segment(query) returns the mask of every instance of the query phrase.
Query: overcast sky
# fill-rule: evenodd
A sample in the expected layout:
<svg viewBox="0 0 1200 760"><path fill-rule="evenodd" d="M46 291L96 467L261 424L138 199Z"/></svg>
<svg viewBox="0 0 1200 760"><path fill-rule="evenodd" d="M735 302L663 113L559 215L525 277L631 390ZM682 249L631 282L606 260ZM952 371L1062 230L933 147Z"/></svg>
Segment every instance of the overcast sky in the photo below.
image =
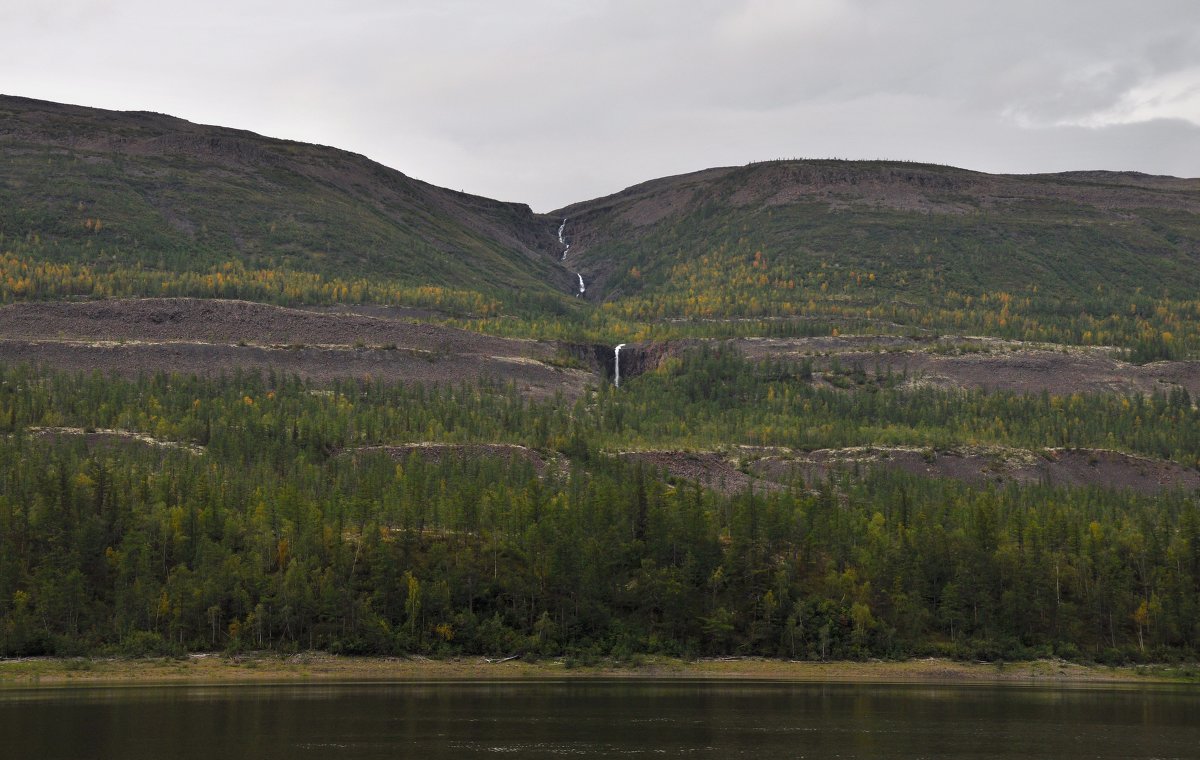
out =
<svg viewBox="0 0 1200 760"><path fill-rule="evenodd" d="M1200 0L437 0L189 0L0 0L0 92L108 108L146 110L353 150L420 179L493 197L527 202L542 212L666 174L781 157L894 158L938 162L995 173L1104 168L1200 177Z"/></svg>

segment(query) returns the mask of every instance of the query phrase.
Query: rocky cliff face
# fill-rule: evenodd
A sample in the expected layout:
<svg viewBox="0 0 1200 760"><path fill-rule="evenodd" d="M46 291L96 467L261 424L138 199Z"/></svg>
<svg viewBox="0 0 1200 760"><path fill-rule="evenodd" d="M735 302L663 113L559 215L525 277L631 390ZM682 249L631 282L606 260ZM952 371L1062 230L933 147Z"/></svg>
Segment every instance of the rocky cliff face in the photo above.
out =
<svg viewBox="0 0 1200 760"><path fill-rule="evenodd" d="M685 342L658 342L626 343L621 350L620 357L621 376L623 380L657 369L667 357L678 352ZM593 344L564 344L564 350L575 358L586 363L589 368L611 382L615 375L615 345Z"/></svg>

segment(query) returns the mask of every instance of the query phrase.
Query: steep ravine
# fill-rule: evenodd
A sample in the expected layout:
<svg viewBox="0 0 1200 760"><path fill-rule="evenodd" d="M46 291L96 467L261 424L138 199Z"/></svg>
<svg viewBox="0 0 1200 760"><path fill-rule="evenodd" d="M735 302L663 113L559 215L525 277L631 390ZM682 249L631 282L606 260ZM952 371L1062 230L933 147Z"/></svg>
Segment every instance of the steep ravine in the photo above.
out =
<svg viewBox="0 0 1200 760"><path fill-rule="evenodd" d="M563 246L560 261L565 262L571 246L565 239L564 234L568 219L564 217L558 229L558 242ZM578 279L579 289L576 295L581 298L586 292L586 286L581 273L576 271L574 273Z"/></svg>
<svg viewBox="0 0 1200 760"><path fill-rule="evenodd" d="M619 387L621 378L620 363L620 352L627 345L621 342L613 349L613 378L614 386ZM568 220L565 216L558 229L558 241L563 247L560 261L565 262L571 246L565 239L564 234ZM582 297L586 291L586 285L581 273L575 272L579 285L578 297Z"/></svg>

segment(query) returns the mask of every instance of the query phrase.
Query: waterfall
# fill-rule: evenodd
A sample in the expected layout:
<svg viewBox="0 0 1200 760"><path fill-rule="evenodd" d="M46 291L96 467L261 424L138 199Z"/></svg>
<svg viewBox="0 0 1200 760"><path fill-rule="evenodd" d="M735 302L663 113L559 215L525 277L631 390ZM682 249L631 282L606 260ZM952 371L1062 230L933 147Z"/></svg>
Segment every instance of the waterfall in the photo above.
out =
<svg viewBox="0 0 1200 760"><path fill-rule="evenodd" d="M565 228L568 220L565 217L558 228L557 235L559 243L564 246L562 252L560 261L565 261L571 245L565 241L564 234ZM586 289L582 274L575 272L579 281L579 289L576 296L581 296L585 293Z"/></svg>
<svg viewBox="0 0 1200 760"><path fill-rule="evenodd" d="M558 230L558 240L560 244L564 246L560 260L565 261L571 245L564 240L564 232L567 222L567 218L564 218Z"/></svg>
<svg viewBox="0 0 1200 760"><path fill-rule="evenodd" d="M615 346L614 355L614 385L619 388L620 380L620 350L627 345L623 343Z"/></svg>
<svg viewBox="0 0 1200 760"><path fill-rule="evenodd" d="M565 261L571 245L565 241L564 234L565 229L568 219L564 217L558 229L557 235L559 243L564 246L562 252L560 261ZM581 296L585 293L586 289L582 274L575 272L579 281L579 289L576 296Z"/></svg>

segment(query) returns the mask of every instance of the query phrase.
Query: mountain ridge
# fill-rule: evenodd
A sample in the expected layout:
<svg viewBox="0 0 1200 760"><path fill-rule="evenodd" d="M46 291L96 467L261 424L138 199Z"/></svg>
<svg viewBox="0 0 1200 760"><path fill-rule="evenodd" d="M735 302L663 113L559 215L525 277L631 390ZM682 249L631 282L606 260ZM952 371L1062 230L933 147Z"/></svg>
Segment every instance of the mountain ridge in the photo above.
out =
<svg viewBox="0 0 1200 760"><path fill-rule="evenodd" d="M114 239L115 248L213 248L209 264L234 254L272 264L293 262L308 270L363 269L424 282L483 286L496 281L510 287L534 288L557 276L564 290L569 280L553 266L553 231L525 204L505 202L443 188L416 179L357 154L330 147L266 137L244 130L200 125L160 113L108 111L2 95L0 99L0 144L9 158L7 171L0 171L0 192L8 188L8 219L0 218L0 227L9 237L32 230L53 234L68 247L86 232L62 223L75 204L85 218L106 218L107 229L131 227L144 232L144 239ZM447 259L459 254L469 258L464 266L443 260L429 273L387 254L390 250L419 255L423 249ZM17 198L15 191L38 190L38 172L45 172L43 199ZM32 153L44 151L55 170L30 167ZM124 195L123 204L106 201L97 188L107 188L110 196ZM239 202L213 210L225 194ZM525 276L525 269L534 269L540 277ZM145 262L136 252L128 259Z"/></svg>
<svg viewBox="0 0 1200 760"><path fill-rule="evenodd" d="M494 321L480 327L545 335L534 323L543 318L581 321L589 334L650 334L655 320L838 317L903 324L956 331L971 329L1006 338L1131 345L1145 325L1125 325L1114 339L1102 322L1139 299L1152 312L1155 297L1189 301L1200 288L1200 180L1088 169L1052 174L992 174L942 165L899 161L783 160L710 168L641 182L615 193L538 214L528 206L437 187L354 153L146 112L118 112L5 96L0 100L0 228L6 247L20 259L88 265L90 278L115 267L123 272L192 272L218 278L217 268L234 261L256 279L277 270L327 278L318 302L368 299L363 288L327 283L334 278L467 290L502 305L485 314L525 319L524 328ZM963 321L955 313L1002 294L1024 297L1032 311L1020 328L999 310ZM259 297L254 290L124 288L118 294ZM1074 312L1088 317L1048 333L1040 324ZM64 288L54 292L95 297L107 291ZM1168 319L1156 331L1179 332Z"/></svg>

